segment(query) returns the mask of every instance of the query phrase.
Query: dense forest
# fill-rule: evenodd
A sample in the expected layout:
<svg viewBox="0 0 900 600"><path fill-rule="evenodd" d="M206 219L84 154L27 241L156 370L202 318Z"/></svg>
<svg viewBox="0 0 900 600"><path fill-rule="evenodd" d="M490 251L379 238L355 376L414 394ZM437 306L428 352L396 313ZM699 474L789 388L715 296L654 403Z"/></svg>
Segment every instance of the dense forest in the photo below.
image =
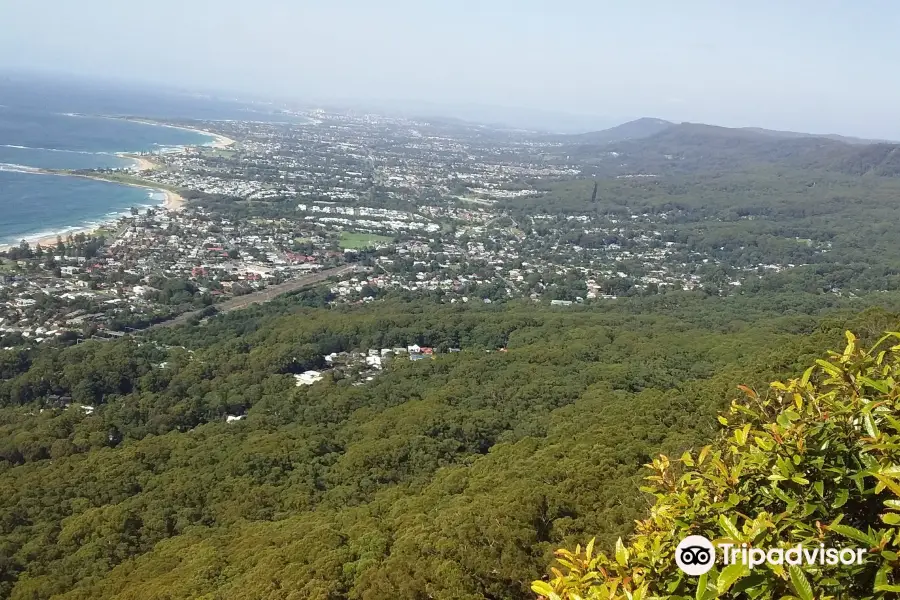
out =
<svg viewBox="0 0 900 600"><path fill-rule="evenodd" d="M214 319L209 324L153 333L154 337L0 353L0 598L198 597L295 598L522 598L551 561L553 549L595 537L606 546L629 531L648 505L639 488L642 465L658 452L680 453L714 436L716 414L733 397L738 383L753 385L796 373L850 327L866 336L894 326L897 318L876 308L856 317L847 306L785 317L765 304L687 294L669 295L667 304L643 298L610 310L556 310L523 302L467 307L393 299L374 306L335 309L307 307L302 294ZM333 375L311 386L297 387L292 375L321 365L326 353L415 344L462 349L420 362L397 358L369 382ZM246 419L226 423L226 415L243 415Z"/></svg>
<svg viewBox="0 0 900 600"><path fill-rule="evenodd" d="M711 444L677 458L660 455L647 464L644 491L655 499L647 517L636 522L636 533L627 541L617 540L613 554L595 548L595 541L557 552L558 564L549 580L536 580L531 588L547 600L629 600L664 597L674 600L693 598L771 598L880 600L897 597L900 587L897 550L900 545L900 469L897 443L900 438L897 377L900 373L900 332L888 332L875 342L865 343L848 330L843 351L830 351L797 377L771 383L767 390L741 386L742 395L718 419L722 429ZM750 560L716 560L698 577L688 577L675 565L676 543L696 534L722 545L749 548Z"/></svg>

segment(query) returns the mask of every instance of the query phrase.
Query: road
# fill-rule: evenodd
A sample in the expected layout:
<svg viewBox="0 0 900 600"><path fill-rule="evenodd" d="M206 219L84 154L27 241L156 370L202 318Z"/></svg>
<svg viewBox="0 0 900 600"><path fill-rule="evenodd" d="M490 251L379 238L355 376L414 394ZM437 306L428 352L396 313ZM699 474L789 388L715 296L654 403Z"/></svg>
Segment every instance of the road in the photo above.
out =
<svg viewBox="0 0 900 600"><path fill-rule="evenodd" d="M280 295L299 290L326 280L331 277L343 275L357 270L355 265L345 265L294 279L281 284L270 286L263 290L233 298L214 305L218 315L247 307L253 304L267 302ZM202 314L204 309L181 314L170 320L155 324L141 331L146 331L163 327L173 327L187 323L191 318Z"/></svg>

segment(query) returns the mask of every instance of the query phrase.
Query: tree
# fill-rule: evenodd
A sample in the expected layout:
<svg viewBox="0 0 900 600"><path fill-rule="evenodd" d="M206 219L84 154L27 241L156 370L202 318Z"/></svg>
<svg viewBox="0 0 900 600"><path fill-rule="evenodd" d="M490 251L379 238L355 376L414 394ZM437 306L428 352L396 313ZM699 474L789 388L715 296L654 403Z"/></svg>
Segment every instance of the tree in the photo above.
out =
<svg viewBox="0 0 900 600"><path fill-rule="evenodd" d="M838 598L871 599L895 598L900 590L900 452L900 418L900 345L880 349L886 341L900 337L900 333L887 333L868 351L862 350L855 336L848 331L845 351L816 361L799 379L772 383L768 394L760 396L752 388L741 386L747 400L733 401L729 413L718 418L724 427L715 443L673 461L663 454L647 465L651 472L643 490L656 498L648 518L638 522L635 535L625 544L620 538L611 557L602 552L594 554L594 544L556 552L561 566L549 581L534 581L532 590L550 600L604 600L658 597L679 598ZM865 563L849 565L784 565L752 570L740 562L723 568L720 563L697 580L684 576L675 565L674 552L679 541L689 535L703 535L709 539L753 548L844 547L851 543L868 552Z"/></svg>

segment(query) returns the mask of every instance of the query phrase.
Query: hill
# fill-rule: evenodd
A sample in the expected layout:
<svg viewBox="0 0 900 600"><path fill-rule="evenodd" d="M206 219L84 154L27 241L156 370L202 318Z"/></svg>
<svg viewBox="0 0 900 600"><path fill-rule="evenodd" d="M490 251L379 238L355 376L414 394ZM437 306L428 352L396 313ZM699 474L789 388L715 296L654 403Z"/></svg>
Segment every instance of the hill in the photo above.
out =
<svg viewBox="0 0 900 600"><path fill-rule="evenodd" d="M642 117L604 130L560 136L559 139L568 143L579 144L596 144L600 145L649 138L679 125L659 118ZM822 139L856 145L883 144L890 144L895 142L882 139L867 139L836 134L817 134L752 127L730 128L702 124L682 123L680 125L727 130L738 136L742 133L753 134L781 139Z"/></svg>
<svg viewBox="0 0 900 600"><path fill-rule="evenodd" d="M701 173L732 171L744 171L762 166L777 166L783 168L813 169L853 175L895 176L900 172L900 145L882 143L864 144L862 140L850 142L821 136L742 128L730 128L694 123L683 123L667 126L646 136L610 141L605 137L571 136L559 152L589 165L588 174L599 175ZM642 130L648 133L652 127Z"/></svg>
<svg viewBox="0 0 900 600"><path fill-rule="evenodd" d="M863 145L885 143L896 143L890 140L880 139L868 139L836 134L817 134L769 129L752 127L738 128L744 131L783 138L820 138L852 144Z"/></svg>
<svg viewBox="0 0 900 600"><path fill-rule="evenodd" d="M645 117L630 121L605 130L556 137L562 142L578 144L596 144L600 145L650 137L665 130L674 125L673 123L665 120Z"/></svg>

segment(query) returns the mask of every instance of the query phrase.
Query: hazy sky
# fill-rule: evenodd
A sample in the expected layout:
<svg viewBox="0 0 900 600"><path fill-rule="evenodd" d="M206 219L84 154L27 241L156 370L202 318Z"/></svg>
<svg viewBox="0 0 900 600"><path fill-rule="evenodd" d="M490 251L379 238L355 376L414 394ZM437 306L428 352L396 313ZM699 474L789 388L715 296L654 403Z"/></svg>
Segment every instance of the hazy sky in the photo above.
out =
<svg viewBox="0 0 900 600"><path fill-rule="evenodd" d="M0 0L0 68L37 69L174 84L182 87L244 91L302 99L413 100L520 107L627 118L649 116L736 126L743 125L900 138L900 78L896 76L900 53L900 3L893 0L759 0L744 2L721 0L552 0L149 0Z"/></svg>

